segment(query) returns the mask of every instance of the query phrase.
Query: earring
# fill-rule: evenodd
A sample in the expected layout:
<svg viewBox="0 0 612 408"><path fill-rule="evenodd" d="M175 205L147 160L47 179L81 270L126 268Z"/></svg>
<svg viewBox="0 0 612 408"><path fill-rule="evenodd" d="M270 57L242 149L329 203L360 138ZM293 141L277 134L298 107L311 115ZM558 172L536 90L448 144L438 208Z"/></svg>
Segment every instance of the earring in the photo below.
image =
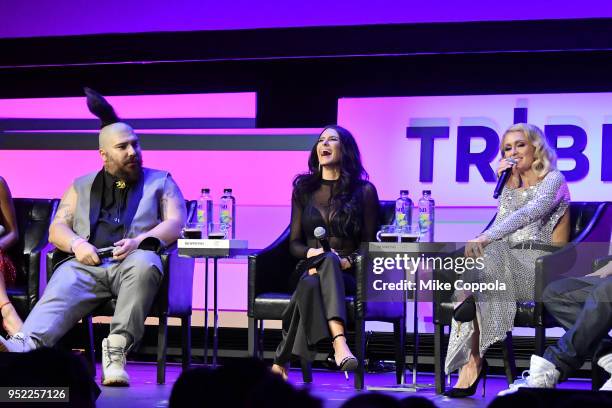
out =
<svg viewBox="0 0 612 408"><path fill-rule="evenodd" d="M319 169L319 173L323 172L322 171L322 168L320 162L318 168Z"/></svg>

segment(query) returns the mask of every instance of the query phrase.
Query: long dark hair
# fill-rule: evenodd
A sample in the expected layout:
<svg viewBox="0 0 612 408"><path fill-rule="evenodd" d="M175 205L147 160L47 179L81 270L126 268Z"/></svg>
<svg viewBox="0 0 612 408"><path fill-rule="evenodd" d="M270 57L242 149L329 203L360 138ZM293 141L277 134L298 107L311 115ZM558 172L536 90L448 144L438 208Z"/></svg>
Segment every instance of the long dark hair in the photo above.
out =
<svg viewBox="0 0 612 408"><path fill-rule="evenodd" d="M361 227L361 188L369 176L362 164L359 149L353 136L347 129L337 125L329 125L324 128L321 134L328 129L336 131L339 136L341 152L340 165L340 177L334 184L330 198L330 203L331 208L330 219L338 230L348 236L350 230L357 235ZM308 172L296 176L293 182L294 192L294 198L304 207L312 193L321 186L322 174L317 154L318 138L311 150L308 161Z"/></svg>

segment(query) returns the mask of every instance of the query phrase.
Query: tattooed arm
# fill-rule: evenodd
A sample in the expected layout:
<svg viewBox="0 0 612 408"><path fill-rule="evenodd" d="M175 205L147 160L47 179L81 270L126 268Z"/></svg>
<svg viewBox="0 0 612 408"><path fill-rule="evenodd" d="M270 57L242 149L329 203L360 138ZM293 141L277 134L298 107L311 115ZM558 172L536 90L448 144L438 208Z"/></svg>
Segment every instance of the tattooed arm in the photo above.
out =
<svg viewBox="0 0 612 408"><path fill-rule="evenodd" d="M62 251L69 253L74 253L77 260L82 263L88 265L96 265L100 263L100 259L97 255L95 247L89 243L83 238L78 236L73 230L74 215L77 202L77 193L72 184L62 198L49 230L49 241Z"/></svg>
<svg viewBox="0 0 612 408"><path fill-rule="evenodd" d="M162 222L149 231L132 238L125 238L115 243L119 248L114 253L114 259L121 260L125 258L132 251L137 248L141 241L148 237L154 237L159 239L163 244L168 245L174 243L179 237L181 230L185 223L186 217L186 212L185 201L179 188L169 175L164 186L164 191L160 200L160 205L162 218Z"/></svg>

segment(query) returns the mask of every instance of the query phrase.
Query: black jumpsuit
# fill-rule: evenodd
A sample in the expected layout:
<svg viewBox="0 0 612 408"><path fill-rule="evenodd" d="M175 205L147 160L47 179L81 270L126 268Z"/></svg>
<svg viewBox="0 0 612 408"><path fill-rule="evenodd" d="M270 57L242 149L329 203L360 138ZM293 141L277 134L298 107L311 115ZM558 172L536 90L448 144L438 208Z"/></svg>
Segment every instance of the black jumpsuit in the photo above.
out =
<svg viewBox="0 0 612 408"><path fill-rule="evenodd" d="M290 250L292 255L300 259L292 278L296 287L289 304L283 315L282 326L282 340L277 348L274 360L275 364L284 365L295 355L310 361L314 360L316 352L315 345L321 340L330 336L328 320L346 321L345 295L353 295L356 289L352 268L342 271L339 257L331 252L306 259L308 248L320 248L320 243L314 236L314 229L320 225L326 229L330 245L341 257L350 255L359 249L361 242L374 241L378 226L379 202L376 190L373 184L363 181L353 195L356 199L352 201L359 219L357 227L343 228L336 217L329 219L331 211L330 198L335 181L322 180L319 188L303 204L293 195L290 234ZM309 268L317 268L317 274L308 275Z"/></svg>

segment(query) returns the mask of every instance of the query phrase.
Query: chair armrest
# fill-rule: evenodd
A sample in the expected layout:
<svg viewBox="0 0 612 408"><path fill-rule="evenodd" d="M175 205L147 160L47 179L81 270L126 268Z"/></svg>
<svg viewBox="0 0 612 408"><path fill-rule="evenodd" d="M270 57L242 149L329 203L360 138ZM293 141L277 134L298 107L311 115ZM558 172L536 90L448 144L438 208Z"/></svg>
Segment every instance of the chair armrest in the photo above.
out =
<svg viewBox="0 0 612 408"><path fill-rule="evenodd" d="M367 269L365 259L360 253L354 259L353 265L355 274L356 286L356 292L354 300L355 310L355 319L364 319L366 315L367 302L366 301L368 287L367 286L368 281L367 278Z"/></svg>
<svg viewBox="0 0 612 408"><path fill-rule="evenodd" d="M287 228L272 244L258 253L248 257L248 303L247 305L249 317L253 317L253 313L255 298L260 294L266 292L271 292L290 293L293 288L289 288L289 279L297 264L297 259L290 254L289 247L289 228Z"/></svg>
<svg viewBox="0 0 612 408"><path fill-rule="evenodd" d="M46 245L46 240L41 240L35 247L21 254L20 261L24 274L27 296L27 302L29 310L31 310L37 301L39 296L39 288L40 284L39 281L41 273L41 253ZM19 263L15 265L19 268Z"/></svg>
<svg viewBox="0 0 612 408"><path fill-rule="evenodd" d="M535 301L541 300L541 296L546 286L553 282L561 279L568 274L577 260L577 243L572 242L558 250L549 254L536 259L535 266ZM581 273L584 275L584 271Z"/></svg>
<svg viewBox="0 0 612 408"><path fill-rule="evenodd" d="M179 256L175 245L168 248L160 255L162 262L164 277L163 286L167 285L167 298L161 301L167 304L168 316L179 317L191 315L192 311L193 291L193 279L195 262L193 258Z"/></svg>
<svg viewBox="0 0 612 408"><path fill-rule="evenodd" d="M572 240L572 242L610 242L610 234L612 222L612 206L611 202L603 202L598 205L597 209L588 223L579 235Z"/></svg>
<svg viewBox="0 0 612 408"><path fill-rule="evenodd" d="M536 301L540 300L537 295L541 295L547 285L557 280L568 277L580 277L585 275L592 270L594 260L603 259L608 256L609 246L608 242L577 242L573 241L557 251L541 257L536 260L535 277L535 287Z"/></svg>
<svg viewBox="0 0 612 408"><path fill-rule="evenodd" d="M448 309L443 307L443 304L452 303L453 297L454 289L449 290L433 290L433 315L434 323L442 323L446 324L451 320L452 316L449 314ZM437 269L433 269L432 274L432 279L444 283L450 283L452 289L460 276L453 270ZM454 258L465 256L465 247L461 247L446 256Z"/></svg>
<svg viewBox="0 0 612 408"><path fill-rule="evenodd" d="M367 257L359 253L354 259L353 265L356 283L356 292L354 298L354 314L356 320L368 320L388 322L397 322L398 320L405 319L406 313L406 306L404 300L398 301L396 299L385 301L368 301L368 295L371 294L370 289L372 282L372 276Z"/></svg>
<svg viewBox="0 0 612 408"><path fill-rule="evenodd" d="M585 275L592 270L593 260L607 255L609 248L609 243L601 243L572 241L560 249L550 254L542 256L536 260L535 271L535 303L534 318L536 324L543 324L544 307L543 296L544 289L551 283L564 278L573 277L580 277Z"/></svg>
<svg viewBox="0 0 612 408"><path fill-rule="evenodd" d="M46 269L47 281L50 279L53 272L52 267L52 262L53 254L56 249L54 249L48 251L45 258L45 265Z"/></svg>

